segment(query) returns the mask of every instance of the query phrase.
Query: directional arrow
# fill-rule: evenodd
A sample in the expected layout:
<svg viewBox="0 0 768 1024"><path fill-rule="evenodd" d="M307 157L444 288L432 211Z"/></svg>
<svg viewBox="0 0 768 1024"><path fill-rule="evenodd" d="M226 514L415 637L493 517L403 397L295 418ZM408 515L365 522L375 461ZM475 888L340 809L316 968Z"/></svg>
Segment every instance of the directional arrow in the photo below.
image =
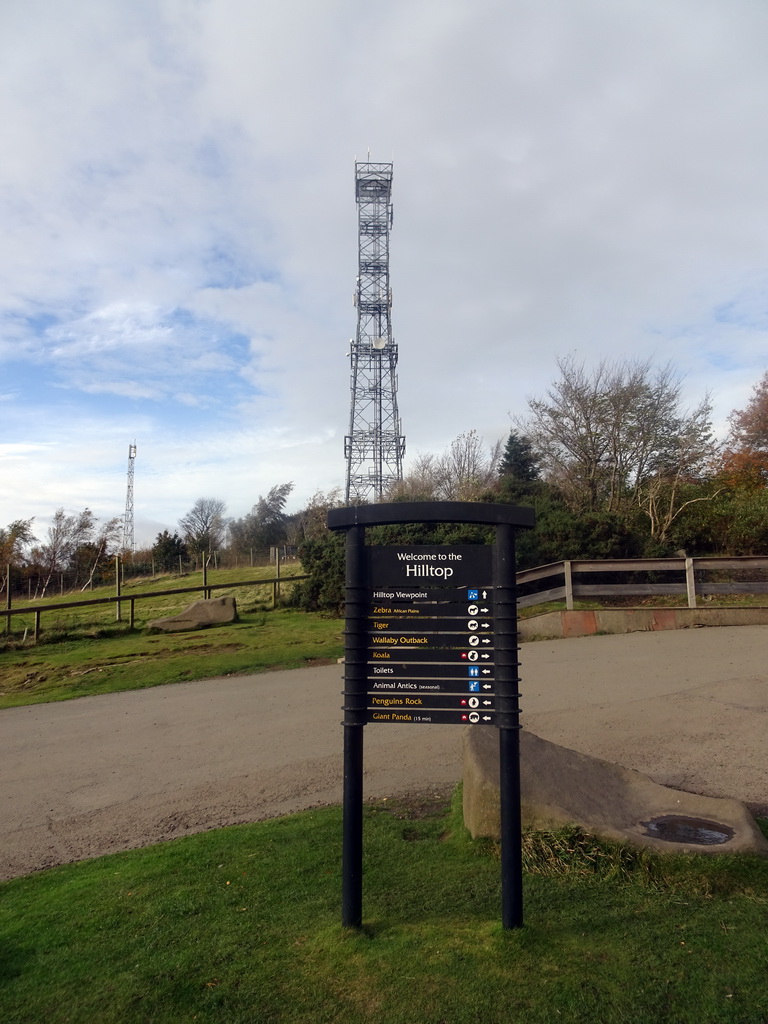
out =
<svg viewBox="0 0 768 1024"><path fill-rule="evenodd" d="M483 684L483 689L488 690L488 689L492 689L492 684Z"/></svg>
<svg viewBox="0 0 768 1024"><path fill-rule="evenodd" d="M486 660L490 659L491 655L487 653L482 653L480 656L481 658ZM470 654L475 653L476 655L476 652L470 652Z"/></svg>
<svg viewBox="0 0 768 1024"><path fill-rule="evenodd" d="M491 670L489 669L482 669L481 672L485 675L491 674Z"/></svg>
<svg viewBox="0 0 768 1024"><path fill-rule="evenodd" d="M481 717L483 717L483 721L492 721L492 717L489 715L485 715Z"/></svg>
<svg viewBox="0 0 768 1024"><path fill-rule="evenodd" d="M482 638L481 643L484 644L489 644L492 642L490 638ZM470 636L470 642L471 644L474 638Z"/></svg>
<svg viewBox="0 0 768 1024"><path fill-rule="evenodd" d="M482 599L485 600L487 599L488 595L486 590L483 590L482 593Z"/></svg>
<svg viewBox="0 0 768 1024"><path fill-rule="evenodd" d="M489 707L487 706L492 706L493 702L488 700L484 701L483 702L484 706Z"/></svg>
<svg viewBox="0 0 768 1024"><path fill-rule="evenodd" d="M490 624L488 623L482 623L480 627L480 628L484 629L488 629L490 628Z"/></svg>

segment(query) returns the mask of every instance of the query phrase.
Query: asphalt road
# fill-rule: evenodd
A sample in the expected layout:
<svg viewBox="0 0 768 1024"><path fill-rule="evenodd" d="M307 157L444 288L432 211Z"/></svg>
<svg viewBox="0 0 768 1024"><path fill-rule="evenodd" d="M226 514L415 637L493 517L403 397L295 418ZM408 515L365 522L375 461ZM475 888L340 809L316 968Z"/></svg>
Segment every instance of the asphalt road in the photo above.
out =
<svg viewBox="0 0 768 1024"><path fill-rule="evenodd" d="M256 820L342 800L341 666L209 680L0 711L0 878L8 878L53 865L165 840L223 825ZM548 740L646 772L657 782L708 795L737 797L768 814L768 626L745 626L582 638L523 644L521 652L523 726ZM367 725L365 732L366 797L449 790L461 776L461 726Z"/></svg>

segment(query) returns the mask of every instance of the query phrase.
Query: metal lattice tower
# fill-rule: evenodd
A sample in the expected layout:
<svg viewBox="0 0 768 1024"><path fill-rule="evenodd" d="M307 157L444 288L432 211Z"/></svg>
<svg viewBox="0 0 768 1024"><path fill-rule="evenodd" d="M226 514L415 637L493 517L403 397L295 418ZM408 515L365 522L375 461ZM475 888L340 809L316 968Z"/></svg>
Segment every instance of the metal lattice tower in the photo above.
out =
<svg viewBox="0 0 768 1024"><path fill-rule="evenodd" d="M402 479L402 463L405 447L397 405L397 347L392 336L391 313L392 297L389 275L389 235L392 224L392 206L391 199L393 168L391 163L355 162L356 199L358 208L359 264L355 302L357 310L357 336L351 343L351 406L349 434L345 437L346 477L346 503L369 503L379 500L393 482Z"/></svg>
<svg viewBox="0 0 768 1024"><path fill-rule="evenodd" d="M123 527L123 542L122 547L124 552L135 553L134 516L134 465L137 451L136 444L129 444L126 503Z"/></svg>

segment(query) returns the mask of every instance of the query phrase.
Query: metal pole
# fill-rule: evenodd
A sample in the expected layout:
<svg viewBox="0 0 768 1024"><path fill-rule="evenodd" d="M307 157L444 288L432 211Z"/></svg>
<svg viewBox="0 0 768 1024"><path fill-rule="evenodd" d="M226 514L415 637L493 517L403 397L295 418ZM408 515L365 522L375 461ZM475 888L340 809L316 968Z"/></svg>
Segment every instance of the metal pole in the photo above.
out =
<svg viewBox="0 0 768 1024"><path fill-rule="evenodd" d="M497 526L494 573L494 628L496 677L497 681L500 773L500 809L502 908L502 925L505 929L518 928L523 924L522 849L520 770L520 721L515 564L515 535L513 526L505 524Z"/></svg>
<svg viewBox="0 0 768 1024"><path fill-rule="evenodd" d="M366 697L367 657L366 649L367 635L366 629L367 589L364 537L364 527L354 525L346 533L346 620L344 690L344 771L342 869L342 926L357 929L362 925L363 829L363 751Z"/></svg>

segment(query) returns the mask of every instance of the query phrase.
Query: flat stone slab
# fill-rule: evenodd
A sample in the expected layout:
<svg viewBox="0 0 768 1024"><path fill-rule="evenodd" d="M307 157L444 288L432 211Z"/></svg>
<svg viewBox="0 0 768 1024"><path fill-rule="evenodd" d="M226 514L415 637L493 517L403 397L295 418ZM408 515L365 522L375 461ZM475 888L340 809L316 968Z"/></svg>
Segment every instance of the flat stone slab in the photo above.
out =
<svg viewBox="0 0 768 1024"><path fill-rule="evenodd" d="M148 623L148 629L169 632L196 630L220 624L230 623L237 620L236 602L234 597L227 596L214 599L203 599L194 602L178 615L153 620Z"/></svg>
<svg viewBox="0 0 768 1024"><path fill-rule="evenodd" d="M520 731L522 816L524 829L551 828L573 823L596 835L661 852L733 853L746 852L768 856L768 843L744 804L734 799L701 796L659 785L643 773L563 747L524 730ZM473 837L484 836L499 839L499 731L494 727L473 726L464 731L464 821Z"/></svg>

